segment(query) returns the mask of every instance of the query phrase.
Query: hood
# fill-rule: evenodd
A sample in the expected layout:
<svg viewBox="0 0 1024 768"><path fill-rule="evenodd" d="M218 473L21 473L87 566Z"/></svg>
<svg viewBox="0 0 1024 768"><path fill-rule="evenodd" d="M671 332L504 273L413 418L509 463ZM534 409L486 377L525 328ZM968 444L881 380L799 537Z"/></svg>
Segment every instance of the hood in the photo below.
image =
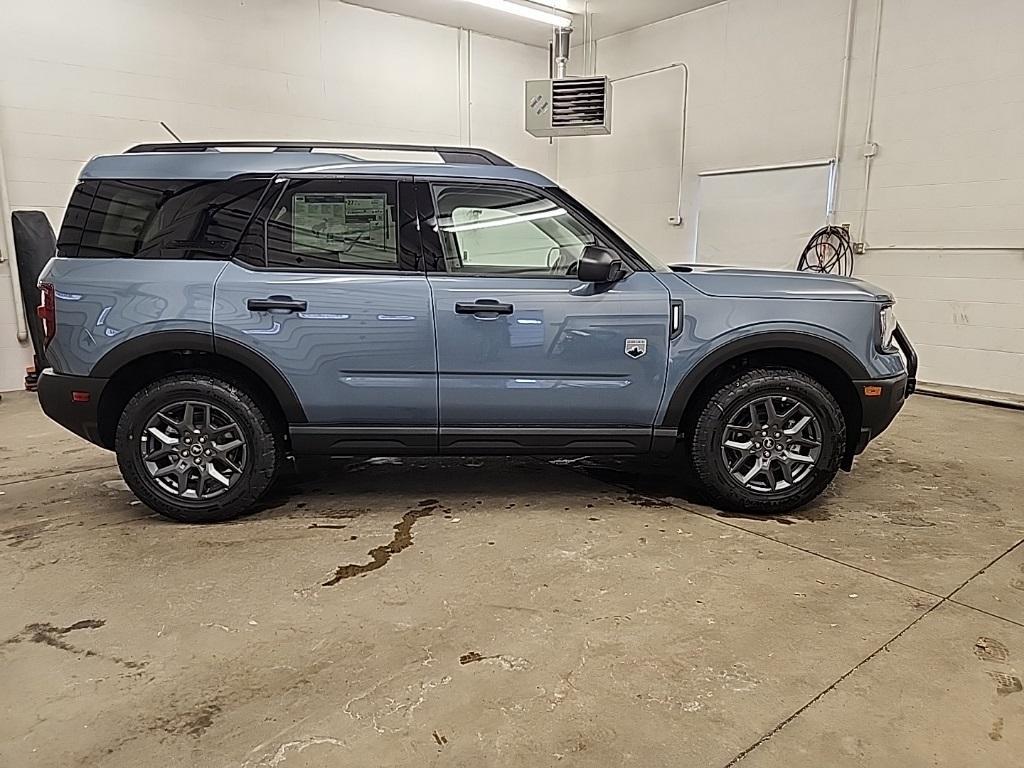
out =
<svg viewBox="0 0 1024 768"><path fill-rule="evenodd" d="M762 270L719 266L686 264L670 266L674 273L696 290L706 295L717 297L750 298L814 299L883 302L893 302L892 294L861 279L809 272Z"/></svg>

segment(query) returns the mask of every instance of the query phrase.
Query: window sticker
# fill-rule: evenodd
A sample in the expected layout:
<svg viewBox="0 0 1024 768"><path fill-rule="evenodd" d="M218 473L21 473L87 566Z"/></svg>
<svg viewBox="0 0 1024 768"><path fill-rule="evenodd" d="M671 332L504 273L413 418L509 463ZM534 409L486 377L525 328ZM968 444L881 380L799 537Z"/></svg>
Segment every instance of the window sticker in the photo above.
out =
<svg viewBox="0 0 1024 768"><path fill-rule="evenodd" d="M294 194L292 205L292 246L295 253L317 254L326 251L347 254L355 248L383 249L387 247L386 239L388 230L387 209L387 196L382 194L316 193Z"/></svg>

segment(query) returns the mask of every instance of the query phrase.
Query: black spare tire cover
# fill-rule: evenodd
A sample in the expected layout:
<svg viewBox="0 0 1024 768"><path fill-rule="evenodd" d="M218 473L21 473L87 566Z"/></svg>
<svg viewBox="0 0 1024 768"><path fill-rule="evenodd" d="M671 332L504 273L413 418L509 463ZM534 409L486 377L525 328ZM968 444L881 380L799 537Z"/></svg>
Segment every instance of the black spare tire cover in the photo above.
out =
<svg viewBox="0 0 1024 768"><path fill-rule="evenodd" d="M41 301L37 283L40 274L47 262L56 254L56 236L45 214L39 211L14 211L12 215L12 229L24 308L32 344L39 368L45 367L44 348L44 333L41 320L36 316L36 308Z"/></svg>

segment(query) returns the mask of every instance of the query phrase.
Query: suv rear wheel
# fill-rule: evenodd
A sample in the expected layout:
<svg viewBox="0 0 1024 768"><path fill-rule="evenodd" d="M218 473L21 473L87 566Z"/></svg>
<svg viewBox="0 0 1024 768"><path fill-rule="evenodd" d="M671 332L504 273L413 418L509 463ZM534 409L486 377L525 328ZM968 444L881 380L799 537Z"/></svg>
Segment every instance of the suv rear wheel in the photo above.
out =
<svg viewBox="0 0 1024 768"><path fill-rule="evenodd" d="M254 505L272 484L284 459L284 437L273 429L269 415L251 395L231 383L208 374L176 374L150 384L134 395L125 407L116 430L115 449L123 478L138 498L155 511L174 520L197 523L222 521L237 517Z"/></svg>
<svg viewBox="0 0 1024 768"><path fill-rule="evenodd" d="M796 369L753 369L729 381L710 397L699 413L690 443L694 471L714 504L729 510L760 514L784 513L799 508L820 495L837 473L846 443L846 427L842 411L832 394L816 380Z"/></svg>

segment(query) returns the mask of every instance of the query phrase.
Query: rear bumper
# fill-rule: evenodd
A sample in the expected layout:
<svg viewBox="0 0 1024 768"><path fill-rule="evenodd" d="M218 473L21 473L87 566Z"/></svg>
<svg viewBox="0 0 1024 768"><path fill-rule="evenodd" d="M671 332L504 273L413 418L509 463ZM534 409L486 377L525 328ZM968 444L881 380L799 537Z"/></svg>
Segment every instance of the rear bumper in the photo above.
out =
<svg viewBox="0 0 1024 768"><path fill-rule="evenodd" d="M67 429L97 445L102 445L99 434L98 423L98 410L100 397L107 383L107 379L57 374L50 367L41 372L38 381L38 398L42 409L47 416Z"/></svg>
<svg viewBox="0 0 1024 768"><path fill-rule="evenodd" d="M907 372L890 378L858 381L853 382L861 402L862 416L861 430L851 456L847 459L852 463L852 456L862 453L870 441L882 433L891 423L904 404L907 398L915 391L917 383L918 356L902 328L898 326L894 337L906 360Z"/></svg>

